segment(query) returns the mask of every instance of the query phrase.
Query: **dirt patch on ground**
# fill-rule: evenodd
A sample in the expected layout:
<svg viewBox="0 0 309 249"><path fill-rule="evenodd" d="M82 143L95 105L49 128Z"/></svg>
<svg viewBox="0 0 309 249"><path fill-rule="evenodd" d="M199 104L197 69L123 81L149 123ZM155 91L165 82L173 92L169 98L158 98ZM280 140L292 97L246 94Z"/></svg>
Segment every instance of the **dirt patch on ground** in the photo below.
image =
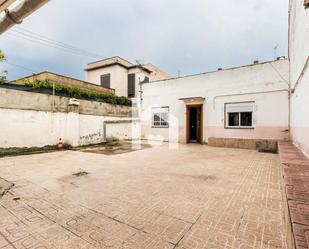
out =
<svg viewBox="0 0 309 249"><path fill-rule="evenodd" d="M60 178L58 178L59 182L64 186L69 186L78 187L90 181L89 175L90 173L86 171L80 169L78 172L64 176Z"/></svg>
<svg viewBox="0 0 309 249"><path fill-rule="evenodd" d="M75 150L83 152L95 153L99 154L110 155L121 154L128 153L130 152L148 148L151 148L151 146L147 144L141 144L141 148L139 149L134 148L131 141L113 141L115 142L111 142L104 144L93 145L80 147L73 149Z"/></svg>
<svg viewBox="0 0 309 249"><path fill-rule="evenodd" d="M8 192L6 191L9 191L14 185L13 183L9 182L4 179L0 178L0 198Z"/></svg>
<svg viewBox="0 0 309 249"><path fill-rule="evenodd" d="M71 175L78 177L84 176L90 174L88 172L84 171L80 171Z"/></svg>
<svg viewBox="0 0 309 249"><path fill-rule="evenodd" d="M38 154L45 153L54 152L59 150L57 146L55 145L47 145L49 146L39 147L35 147L13 148L0 148L0 159L1 157L16 156L25 155ZM61 149L65 150L70 149L70 145L66 145Z"/></svg>

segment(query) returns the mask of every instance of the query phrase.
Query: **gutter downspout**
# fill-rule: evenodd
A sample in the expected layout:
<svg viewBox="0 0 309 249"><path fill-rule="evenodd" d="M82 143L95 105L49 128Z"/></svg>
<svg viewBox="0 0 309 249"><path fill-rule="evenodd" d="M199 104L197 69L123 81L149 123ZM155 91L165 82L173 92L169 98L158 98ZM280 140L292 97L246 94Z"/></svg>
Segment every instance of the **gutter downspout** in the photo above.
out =
<svg viewBox="0 0 309 249"><path fill-rule="evenodd" d="M32 13L48 2L50 0L23 0L19 5L12 10L10 12L7 8L5 11L5 15L0 21L0 34L4 33L6 31L13 26L17 24L20 24L23 20L25 18Z"/></svg>

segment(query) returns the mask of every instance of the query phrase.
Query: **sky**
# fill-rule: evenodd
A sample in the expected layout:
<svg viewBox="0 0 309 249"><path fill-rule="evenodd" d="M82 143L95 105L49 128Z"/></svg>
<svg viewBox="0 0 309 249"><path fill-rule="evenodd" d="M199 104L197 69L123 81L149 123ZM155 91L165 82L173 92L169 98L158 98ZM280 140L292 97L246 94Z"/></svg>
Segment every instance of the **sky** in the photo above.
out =
<svg viewBox="0 0 309 249"><path fill-rule="evenodd" d="M278 46L276 50L277 56L287 56L288 48L288 0L232 0L224 1L202 0L53 0L25 19L23 23L16 26L0 36L0 48L6 55L8 63L1 63L0 68L8 70L10 80L42 71L49 71L81 79L86 79L85 67L87 63L99 59L118 55L133 62L137 60L142 63L151 63L175 76L181 76L211 71L220 68L226 68L251 64L254 60L265 61L271 60L275 57L274 47ZM36 39L37 35L44 39L49 38L87 51L87 55L65 50L43 45L41 40Z"/></svg>

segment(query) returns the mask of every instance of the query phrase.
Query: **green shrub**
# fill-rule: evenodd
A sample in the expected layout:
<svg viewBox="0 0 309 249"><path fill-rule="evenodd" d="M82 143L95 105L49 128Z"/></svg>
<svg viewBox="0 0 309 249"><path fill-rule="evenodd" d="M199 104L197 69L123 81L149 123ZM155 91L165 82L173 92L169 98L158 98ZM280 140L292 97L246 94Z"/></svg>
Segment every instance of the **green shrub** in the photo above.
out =
<svg viewBox="0 0 309 249"><path fill-rule="evenodd" d="M115 96L114 94L108 93L102 93L91 90L85 90L75 86L60 83L56 83L55 86L55 92L62 93L74 98L86 98L93 99L100 102L113 104L120 105L129 106L133 103L128 98ZM38 79L31 81L23 81L24 85L30 87L34 89L53 89L53 84L51 81L47 80L36 80Z"/></svg>

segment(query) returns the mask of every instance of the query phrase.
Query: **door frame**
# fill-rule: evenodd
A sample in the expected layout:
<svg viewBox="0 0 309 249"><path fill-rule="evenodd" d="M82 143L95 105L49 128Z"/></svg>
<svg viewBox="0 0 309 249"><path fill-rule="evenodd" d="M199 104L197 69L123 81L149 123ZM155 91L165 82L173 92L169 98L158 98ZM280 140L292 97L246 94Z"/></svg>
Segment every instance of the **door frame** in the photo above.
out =
<svg viewBox="0 0 309 249"><path fill-rule="evenodd" d="M186 105L186 142L187 144L190 143L190 108L193 107L200 107L201 111L200 112L200 133L199 131L200 136L199 140L200 140L199 144L203 144L203 104L189 104L191 105Z"/></svg>

